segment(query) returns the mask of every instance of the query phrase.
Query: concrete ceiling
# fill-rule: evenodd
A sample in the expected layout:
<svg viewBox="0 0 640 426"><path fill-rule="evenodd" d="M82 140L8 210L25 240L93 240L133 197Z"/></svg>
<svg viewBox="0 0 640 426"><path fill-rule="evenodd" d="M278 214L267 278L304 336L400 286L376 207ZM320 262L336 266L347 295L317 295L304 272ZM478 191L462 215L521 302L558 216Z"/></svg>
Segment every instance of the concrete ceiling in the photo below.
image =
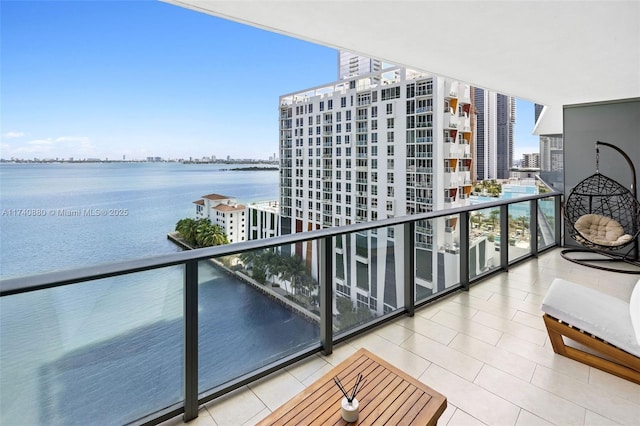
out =
<svg viewBox="0 0 640 426"><path fill-rule="evenodd" d="M333 48L347 50L401 65L467 82L478 86L548 106L536 130L537 134L562 133L562 105L640 97L640 1L494 1L376 0L362 1L352 0L330 1L306 0L232 0L220 1L188 0L164 0L173 4Z"/></svg>

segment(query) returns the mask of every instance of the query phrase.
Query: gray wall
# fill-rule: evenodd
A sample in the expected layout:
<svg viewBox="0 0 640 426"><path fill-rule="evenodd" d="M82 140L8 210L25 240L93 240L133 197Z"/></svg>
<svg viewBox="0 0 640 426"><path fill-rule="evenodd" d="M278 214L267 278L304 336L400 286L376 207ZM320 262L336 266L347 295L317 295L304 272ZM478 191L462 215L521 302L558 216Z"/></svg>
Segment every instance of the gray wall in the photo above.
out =
<svg viewBox="0 0 640 426"><path fill-rule="evenodd" d="M565 106L563 111L564 145L564 187L565 199L576 184L595 173L595 141L607 142L620 148L628 155L636 168L636 173L640 175L640 98L634 98L608 102L571 105ZM605 146L600 146L600 173L616 180L629 189L632 183L631 172L624 158L617 151ZM566 238L564 242L568 245L577 245L570 238ZM636 188L640 182L640 176L637 176Z"/></svg>

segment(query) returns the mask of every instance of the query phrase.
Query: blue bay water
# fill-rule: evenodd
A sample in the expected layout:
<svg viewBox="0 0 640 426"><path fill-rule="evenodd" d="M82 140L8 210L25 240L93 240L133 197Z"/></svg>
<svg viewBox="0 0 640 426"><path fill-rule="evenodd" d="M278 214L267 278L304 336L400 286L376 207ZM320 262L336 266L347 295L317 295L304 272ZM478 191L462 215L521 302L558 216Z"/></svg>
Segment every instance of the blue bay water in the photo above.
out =
<svg viewBox="0 0 640 426"><path fill-rule="evenodd" d="M100 263L144 257L174 252L178 249L166 239L167 232L172 231L177 221L194 213L193 201L206 194L215 193L237 197L240 203L278 199L278 171L232 171L228 169L244 165L185 165L177 163L92 163L84 164L0 164L0 209L7 214L0 216L1 244L0 272L3 278L27 275ZM107 209L126 210L126 216L60 216L59 210L76 211L86 209ZM46 216L15 216L8 213L11 209L30 209L45 210Z"/></svg>
<svg viewBox="0 0 640 426"><path fill-rule="evenodd" d="M0 424L121 424L182 400L182 390L182 315L182 267L169 268L7 297L0 298ZM1 209L127 209L127 216L1 216L1 271L4 278L169 253L178 250L165 237L179 219L194 214L193 201L210 192L238 197L240 202L276 199L278 194L278 171L225 171L233 165L135 164L9 164L0 166ZM199 263L199 385L201 392L318 341L319 328L207 262Z"/></svg>

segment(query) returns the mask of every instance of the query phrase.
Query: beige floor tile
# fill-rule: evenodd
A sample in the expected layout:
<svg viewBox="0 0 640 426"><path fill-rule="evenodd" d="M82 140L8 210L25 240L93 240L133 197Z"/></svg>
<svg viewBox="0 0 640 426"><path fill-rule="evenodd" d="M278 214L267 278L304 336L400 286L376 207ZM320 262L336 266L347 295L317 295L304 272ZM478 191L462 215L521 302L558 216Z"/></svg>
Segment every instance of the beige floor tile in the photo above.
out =
<svg viewBox="0 0 640 426"><path fill-rule="evenodd" d="M530 343L536 344L542 347L547 337L547 333L536 328L533 328L522 324L507 320L501 317L484 312L479 312L474 316L473 320L478 323L489 327L510 335L515 336Z"/></svg>
<svg viewBox="0 0 640 426"><path fill-rule="evenodd" d="M620 425L617 423L612 420L595 413L587 409L584 426L611 426ZM639 423L635 423L636 426Z"/></svg>
<svg viewBox="0 0 640 426"><path fill-rule="evenodd" d="M553 424L548 422L545 420L523 409L521 409L515 426L552 426Z"/></svg>
<svg viewBox="0 0 640 426"><path fill-rule="evenodd" d="M454 413L450 420L445 424L448 426L481 426L486 424L477 419L461 410L457 409Z"/></svg>
<svg viewBox="0 0 640 426"><path fill-rule="evenodd" d="M493 291L491 292L496 293L491 297L495 297L496 294L522 301L524 301L527 296L529 292L514 288L502 282L492 282L490 279L485 285L483 282L483 289ZM514 277L509 277L512 279Z"/></svg>
<svg viewBox="0 0 640 426"><path fill-rule="evenodd" d="M205 407L201 407L198 413L198 417L195 419L189 422L188 425L201 426L217 426L216 422L213 419ZM187 424L184 422L182 413L180 415L173 418L167 421L160 423L160 426L174 426Z"/></svg>
<svg viewBox="0 0 640 426"><path fill-rule="evenodd" d="M541 312L534 314L529 313L525 312L519 310L516 314L513 319L514 322L529 326L530 327L535 328L541 331L546 332L546 327L545 327Z"/></svg>
<svg viewBox="0 0 640 426"><path fill-rule="evenodd" d="M596 385L579 382L568 377L557 373L543 366L538 366L535 372L531 383L536 386L577 404L583 407L588 407L591 411L619 423L632 425L640 423L640 406L603 390Z"/></svg>
<svg viewBox="0 0 640 426"><path fill-rule="evenodd" d="M461 410L484 423L492 425L514 425L518 416L519 408L515 405L476 385L436 365L432 364L419 379L426 384L446 396L449 402Z"/></svg>
<svg viewBox="0 0 640 426"><path fill-rule="evenodd" d="M552 369L561 374L566 375L582 382L587 383L589 379L589 367L583 364L554 353L551 347L543 347L528 342L524 340L505 333L496 346L502 348L508 351L519 355L536 363Z"/></svg>
<svg viewBox="0 0 640 426"><path fill-rule="evenodd" d="M494 293L494 295L488 300L490 301L502 305L508 306L517 310L531 314L536 315L541 314L540 305L536 303L532 303L503 294L498 293ZM526 295L531 294L527 292Z"/></svg>
<svg viewBox="0 0 640 426"><path fill-rule="evenodd" d="M259 380L249 385L250 388L255 394L264 404L268 408L272 411L282 405L305 388L304 385L288 372L282 371ZM251 413L250 417L256 414ZM218 418L214 414L214 419Z"/></svg>
<svg viewBox="0 0 640 426"><path fill-rule="evenodd" d="M528 293L527 297L525 299L526 302L534 304L540 307L545 297L545 295L541 295L532 293Z"/></svg>
<svg viewBox="0 0 640 426"><path fill-rule="evenodd" d="M604 391L618 396L634 403L640 405L640 385L636 384L613 375L594 368L590 368L589 383L598 387Z"/></svg>
<svg viewBox="0 0 640 426"><path fill-rule="evenodd" d="M460 333L452 342L449 346L478 360L494 367L523 380L529 382L535 370L536 363L506 350L491 345L469 336Z"/></svg>
<svg viewBox="0 0 640 426"><path fill-rule="evenodd" d="M329 356L321 355L320 356L329 363L334 366L338 365L339 363L343 361L356 352L358 348L355 347L347 343L344 343L333 347L333 351Z"/></svg>
<svg viewBox="0 0 640 426"><path fill-rule="evenodd" d="M432 319L430 318L441 310L440 302L435 304L432 304L424 306L420 308L415 310L415 315L427 319Z"/></svg>
<svg viewBox="0 0 640 426"><path fill-rule="evenodd" d="M374 331L375 334L382 337L388 341L396 345L400 345L402 343L414 333L413 331L394 322Z"/></svg>
<svg viewBox="0 0 640 426"><path fill-rule="evenodd" d="M327 361L322 358L318 355L314 355L293 365L286 368L286 370L298 380L298 381L303 382L318 371L324 367L328 365Z"/></svg>
<svg viewBox="0 0 640 426"><path fill-rule="evenodd" d="M542 418L546 421L560 425L583 425L586 409L573 403L490 366L485 364L474 383L495 394Z"/></svg>
<svg viewBox="0 0 640 426"><path fill-rule="evenodd" d="M404 318L398 321L397 324L407 328L415 332L416 333L446 345L453 339L458 332L433 321L416 315L416 316L408 318Z"/></svg>
<svg viewBox="0 0 640 426"><path fill-rule="evenodd" d="M255 425L269 415L271 412L270 410L265 408L265 409L252 418L250 419L246 422L241 425L243 426L253 426Z"/></svg>
<svg viewBox="0 0 640 426"><path fill-rule="evenodd" d="M447 401L447 407L441 416L438 420L437 424L441 426L446 425L449 421L457 409L448 399Z"/></svg>
<svg viewBox="0 0 640 426"><path fill-rule="evenodd" d="M307 387L311 385L316 381L322 377L334 368L334 366L328 363L326 363L326 365L307 378L302 382L305 387Z"/></svg>
<svg viewBox="0 0 640 426"><path fill-rule="evenodd" d="M416 334L402 344L402 347L433 363L454 373L467 380L471 381L476 377L482 366L481 362L473 358L447 346L434 341L418 334Z"/></svg>
<svg viewBox="0 0 640 426"><path fill-rule="evenodd" d="M475 292L470 292L470 294L462 293L458 294L452 298L452 300L463 305L497 316L510 320L515 316L516 309L505 306L483 299L478 298L474 296Z"/></svg>
<svg viewBox="0 0 640 426"><path fill-rule="evenodd" d="M244 423L268 407L259 398L256 394L246 387L243 387L229 394L208 403L205 406L210 415L218 426L236 425Z"/></svg>
<svg viewBox="0 0 640 426"><path fill-rule="evenodd" d="M377 341L372 340L368 340L362 347L382 358L391 364L412 376L417 377L423 373L430 364L430 362L416 354L400 346L394 345L379 337Z"/></svg>
<svg viewBox="0 0 640 426"><path fill-rule="evenodd" d="M457 316L465 318L472 318L479 310L448 300L446 300L438 303L442 305L440 307L440 311L448 312Z"/></svg>
<svg viewBox="0 0 640 426"><path fill-rule="evenodd" d="M480 324L472 319L460 317L454 314L444 311L439 311L431 320L446 327L476 338L492 345L496 344L502 335L502 333L496 330Z"/></svg>

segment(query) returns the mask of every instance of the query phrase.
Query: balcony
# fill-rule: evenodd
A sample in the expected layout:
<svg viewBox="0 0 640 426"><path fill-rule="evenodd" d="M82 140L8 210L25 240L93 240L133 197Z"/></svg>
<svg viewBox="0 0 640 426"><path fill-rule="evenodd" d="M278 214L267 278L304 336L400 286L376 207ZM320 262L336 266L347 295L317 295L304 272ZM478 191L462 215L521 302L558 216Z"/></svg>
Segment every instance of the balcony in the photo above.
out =
<svg viewBox="0 0 640 426"><path fill-rule="evenodd" d="M69 336L51 335L51 339L64 339L53 361L34 369L33 395L27 395L26 411L9 408L23 419L41 419L44 411L54 419L79 420L59 410L67 402L96 417L95 407L105 406L114 389L106 388L107 377L120 374L128 388L140 388L136 398L115 402L118 412L106 409L105 423L162 422L183 414L194 416L201 405L199 422L222 424L254 424L359 347L367 348L447 396L450 404L440 422L511 424L526 420L559 424L588 423L588 418L633 425L640 409L636 385L554 354L544 330L539 305L554 277L565 278L610 291L615 296L628 299L635 277L596 271L564 261L554 247L559 240L560 220L552 230L552 240L530 238L540 243L527 249L496 243L501 250L492 254L499 260L477 275L469 275L468 249L478 237L477 217L496 207L503 218L508 216L509 204L523 204L538 212L538 203L551 202L557 215L560 205L551 198L534 196L442 212L437 212L192 251L73 271L66 271L2 281L2 307L25 305L63 290L69 295L87 290L115 297L139 297L139 310L128 315L138 323L126 334L97 336L107 322L117 322L117 303L90 306L74 305L74 298L62 298L73 314L68 319L87 315L91 319ZM208 303L212 280L210 259L215 259L216 268L226 268L224 257L314 240L320 248L321 271L336 236L376 231L383 236L392 227L396 236L411 229L409 225L425 220L439 220L459 214L460 250L446 252L462 277L441 290L426 290L411 273L403 286L408 302L399 301L392 313L377 314L364 322L346 326L332 314L332 294L329 274L320 275L319 295L322 308L315 321L331 321L320 335L312 333L300 346L290 347L273 358L245 364L242 370L219 382L213 381L209 373L222 370L216 354L222 343L209 340L209 331L226 318ZM9 341L3 334L3 345L28 345L30 356L25 365L38 365L37 353L51 350L50 343L30 339L31 332L21 318L35 312L15 310L14 324L22 329L20 342ZM150 309L149 301L164 300L169 293L173 295L172 309L150 322L138 315ZM144 281L156 282L151 276L171 278L168 284L144 296L135 290ZM259 326L256 338L283 325L276 322L254 322L247 315L243 327ZM159 340L149 340L154 334L145 334L144 345L128 345L126 340L157 328ZM80 390L84 384L101 395L94 405ZM23 386L5 375L2 386ZM409 249L428 246L410 237ZM530 228L537 232L539 221L531 218ZM158 367L158 374L150 377L144 371ZM256 288L272 293L274 288L258 284ZM163 402L152 403L156 395L165 395ZM260 355L271 339L260 342ZM291 290L285 279L278 288ZM18 392L15 399L24 401L24 393ZM90 344L81 344L85 332ZM508 231L506 222L497 224ZM109 386L120 387L112 379ZM244 272L229 270L232 275Z"/></svg>

